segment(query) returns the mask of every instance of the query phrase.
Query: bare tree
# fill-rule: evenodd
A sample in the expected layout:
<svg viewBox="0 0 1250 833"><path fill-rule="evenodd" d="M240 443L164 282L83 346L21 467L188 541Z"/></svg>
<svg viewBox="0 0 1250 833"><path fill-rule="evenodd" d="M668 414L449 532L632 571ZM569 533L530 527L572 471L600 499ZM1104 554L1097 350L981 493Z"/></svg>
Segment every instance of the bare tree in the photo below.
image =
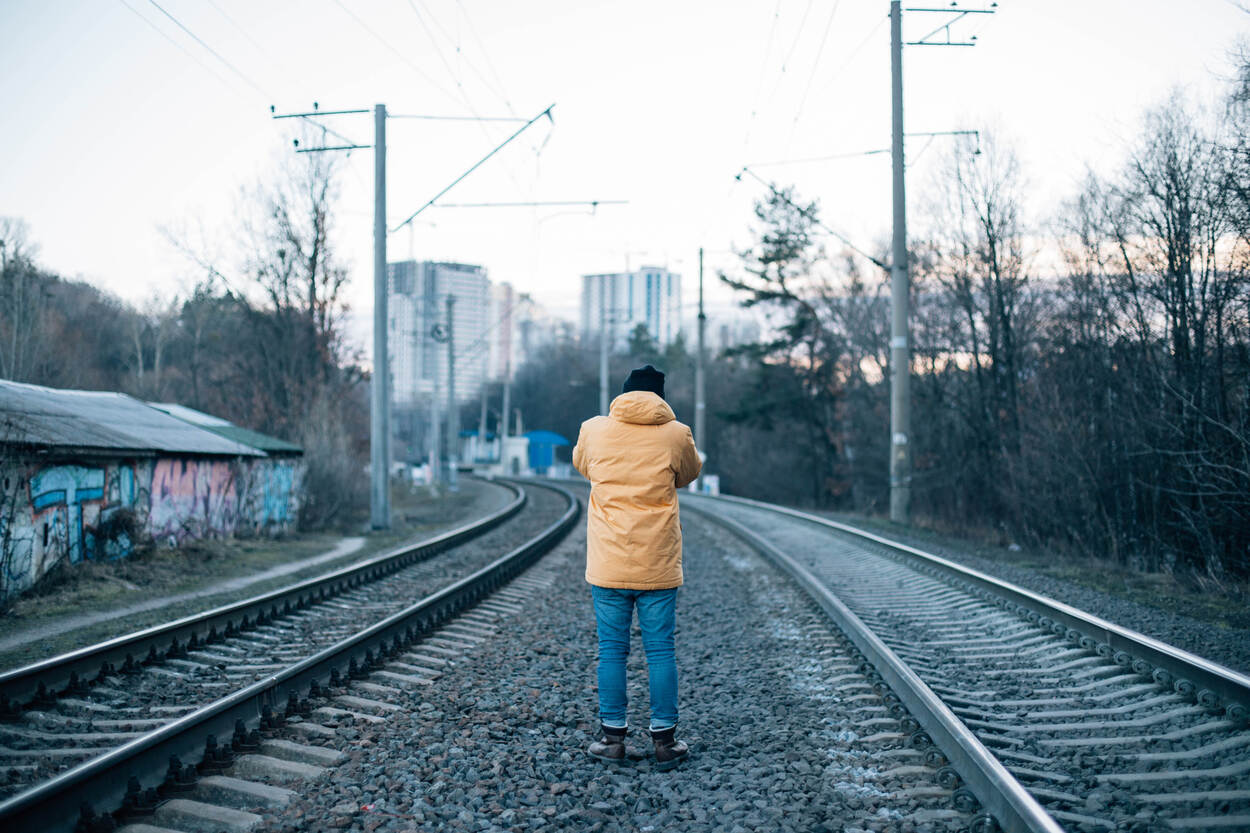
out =
<svg viewBox="0 0 1250 833"><path fill-rule="evenodd" d="M24 221L14 218L0 218L0 376L14 380L30 380L34 378L47 333L44 320L47 298L46 288L34 262L36 251L29 238L28 226Z"/></svg>

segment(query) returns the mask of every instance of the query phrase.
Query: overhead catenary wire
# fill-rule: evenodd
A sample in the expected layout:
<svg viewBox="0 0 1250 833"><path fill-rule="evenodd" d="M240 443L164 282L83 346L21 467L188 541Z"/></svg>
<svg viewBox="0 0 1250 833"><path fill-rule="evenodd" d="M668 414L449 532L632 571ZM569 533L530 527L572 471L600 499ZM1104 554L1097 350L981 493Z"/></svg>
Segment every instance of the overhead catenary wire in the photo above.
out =
<svg viewBox="0 0 1250 833"><path fill-rule="evenodd" d="M150 4L176 25L180 29L216 58L234 74L249 86L270 101L275 100L263 88L249 77L181 22L154 0L149 0Z"/></svg>
<svg viewBox="0 0 1250 833"><path fill-rule="evenodd" d="M461 0L455 0L460 8L467 24L471 35L477 42L488 69L494 77L498 86L498 91L507 110L515 115L516 112L507 94L507 90L501 77L490 58L489 52L478 33L468 9ZM435 25L439 25L436 17L434 18Z"/></svg>
<svg viewBox="0 0 1250 833"><path fill-rule="evenodd" d="M551 112L555 105L554 103L528 121L510 136L494 148L481 159L454 180L428 201L390 231L396 231L412 221L416 217L468 176L533 124L544 116L553 121Z"/></svg>
<svg viewBox="0 0 1250 833"><path fill-rule="evenodd" d="M504 117L464 116L456 116L425 114L388 114L388 119L400 119L446 121L485 122L523 122L527 120L523 117L510 116Z"/></svg>
<svg viewBox="0 0 1250 833"><path fill-rule="evenodd" d="M763 91L764 83L767 72L768 62L771 53L781 9L781 0L777 0L767 38L763 57L761 63L760 72L755 93L752 99L747 128L744 138L743 146L744 150L749 149L752 132L757 116L760 99Z"/></svg>
<svg viewBox="0 0 1250 833"><path fill-rule="evenodd" d="M434 34L414 0L408 0L408 4L445 67L467 102L468 96L456 73L445 56ZM467 60L458 43L452 43L457 55L481 81L484 86L503 101L511 112L511 106L506 97L499 91L492 88L491 83L473 62ZM429 17L439 29L447 40L451 43L451 39L436 18L430 12Z"/></svg>
<svg viewBox="0 0 1250 833"><path fill-rule="evenodd" d="M860 151L856 151L812 157L768 161L751 163L746 167L751 168L770 167L794 164L802 164L853 158L873 155L886 154L890 152L889 148Z"/></svg>
<svg viewBox="0 0 1250 833"><path fill-rule="evenodd" d="M459 77L446 57L426 22L424 17L413 0L408 0L408 5L417 19L433 47L438 58L443 65L465 104L476 114L468 95Z"/></svg>
<svg viewBox="0 0 1250 833"><path fill-rule="evenodd" d="M467 203L440 203L431 207L436 208L505 208L528 207L554 207L587 206L596 207L606 205L627 205L629 200L571 200L569 201L529 201L507 202Z"/></svg>
<svg viewBox="0 0 1250 833"><path fill-rule="evenodd" d="M408 0L408 5L420 23L457 90L464 105L475 118L480 116L469 95L456 72L450 64L426 23L423 15L412 0ZM483 122L491 120L483 118L478 118L480 128L485 136L494 142L497 138ZM505 165L505 169L509 177L519 190L523 189L521 184L510 165ZM458 54L462 54L458 44L454 44Z"/></svg>
<svg viewBox="0 0 1250 833"><path fill-rule="evenodd" d="M335 0L335 4L353 19L362 28L389 51L395 55L420 77L441 93L454 101L457 97L451 93L392 44L384 38L372 27L340 0Z"/></svg>
<svg viewBox="0 0 1250 833"><path fill-rule="evenodd" d="M274 100L273 96L184 24L154 0L148 2L154 7L249 86L270 101ZM312 116L325 115L321 113L301 114L298 117L349 145L362 147L349 138L320 123L313 120ZM121 0L124 5L187 54L203 66L193 55L125 2Z"/></svg>
<svg viewBox="0 0 1250 833"><path fill-rule="evenodd" d="M260 52L265 53L265 47L252 37L250 33L222 8L216 0L209 0L209 4L241 34L247 40Z"/></svg>
<svg viewBox="0 0 1250 833"><path fill-rule="evenodd" d="M808 0L801 18L794 38L781 63L776 80L769 98L774 100L787 72L787 67L797 48L799 42L804 32L806 21L810 13L814 0Z"/></svg>
<svg viewBox="0 0 1250 833"><path fill-rule="evenodd" d="M818 219L810 210L795 203L773 184L763 179L748 167L744 167L735 177L740 180L743 174L749 175L754 179L768 188L775 197L780 199L803 216L824 230L844 245L865 258L881 269L888 271L890 267L884 262L854 244L846 237Z"/></svg>
<svg viewBox="0 0 1250 833"><path fill-rule="evenodd" d="M860 151L854 151L820 156L749 163L746 167L754 168L811 163L886 154L891 152L891 148L884 148ZM917 154L917 158L924 152L936 137L945 136L959 136L968 135L976 137L977 143L974 155L981 155L979 130L953 130L951 131L931 131L909 132L905 134L907 138L922 137L928 137L929 141Z"/></svg>
<svg viewBox="0 0 1250 833"><path fill-rule="evenodd" d="M124 0L118 0L121 4L150 27L158 34L226 86L234 89L233 85L225 78L201 60L183 45L176 40Z"/></svg>
<svg viewBox="0 0 1250 833"><path fill-rule="evenodd" d="M790 135L787 141L787 151L801 117L830 35L836 15L841 4L841 0L836 0L833 4L810 72L798 105L795 116L791 124Z"/></svg>
<svg viewBox="0 0 1250 833"><path fill-rule="evenodd" d="M846 59L823 84L822 89L826 90L837 80L842 76L877 33L889 20L888 15L880 18L857 45L851 51Z"/></svg>

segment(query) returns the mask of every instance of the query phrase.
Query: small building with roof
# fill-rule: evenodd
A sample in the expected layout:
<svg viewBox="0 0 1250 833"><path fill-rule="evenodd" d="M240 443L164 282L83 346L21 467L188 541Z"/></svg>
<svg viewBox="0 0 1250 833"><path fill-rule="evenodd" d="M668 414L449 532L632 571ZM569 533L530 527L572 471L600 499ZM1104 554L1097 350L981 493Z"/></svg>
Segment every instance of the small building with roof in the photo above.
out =
<svg viewBox="0 0 1250 833"><path fill-rule="evenodd" d="M122 393L57 389L0 380L0 598L23 591L58 564L126 556L139 542L150 541L176 546L188 540L244 534L278 534L293 528L298 515L303 476L302 451L297 446L178 405L151 405Z"/></svg>
<svg viewBox="0 0 1250 833"><path fill-rule="evenodd" d="M549 475L554 473L553 469L557 466L555 448L570 446L568 439L557 433L545 430L534 430L528 432L524 435L528 441L529 468L535 473L541 475Z"/></svg>

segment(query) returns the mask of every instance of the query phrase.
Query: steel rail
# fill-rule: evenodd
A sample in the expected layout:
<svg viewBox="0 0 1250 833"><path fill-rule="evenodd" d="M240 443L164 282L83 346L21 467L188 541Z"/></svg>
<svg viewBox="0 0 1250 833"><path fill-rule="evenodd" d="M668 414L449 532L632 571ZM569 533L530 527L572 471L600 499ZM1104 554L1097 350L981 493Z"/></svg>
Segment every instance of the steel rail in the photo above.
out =
<svg viewBox="0 0 1250 833"><path fill-rule="evenodd" d="M250 598L101 642L18 668L0 674L0 717L15 715L25 705L47 705L60 694L82 694L89 690L89 681L145 664L154 664L196 648L220 634L232 634L236 630L302 608L356 586L377 579L463 543L486 532L518 513L528 501L523 490L511 483L499 483L514 492L514 498L507 505L485 517L414 544L404 544L367 560Z"/></svg>
<svg viewBox="0 0 1250 833"><path fill-rule="evenodd" d="M693 507L701 515L725 527L762 554L796 582L840 628L872 665L961 777L970 791L1006 833L1064 833L1063 829L918 675L824 584L802 565L742 524L698 507Z"/></svg>
<svg viewBox="0 0 1250 833"><path fill-rule="evenodd" d="M123 806L131 783L150 790L155 783L162 798L169 794L172 759L181 767L202 763L208 748L217 747L216 738L239 737L240 728L259 727L264 733L279 728L284 718L282 703L286 702L286 714L297 713L304 700L339 680L361 678L457 613L469 607L526 569L561 540L580 515L581 503L574 495L559 486L543 485L563 495L570 503L561 517L529 541L474 572L360 632L289 667L92 760L63 773L49 781L0 803L0 828L7 830L70 833L80 818L91 818L90 814Z"/></svg>
<svg viewBox="0 0 1250 833"><path fill-rule="evenodd" d="M1220 664L1022 587L909 545L839 522L791 508L740 497L719 496L699 498L741 504L786 515L867 540L899 553L934 573L961 580L973 592L1011 611L1023 614L1032 621L1078 644L1175 690L1211 710L1223 708L1229 719L1243 723L1250 719L1250 677Z"/></svg>

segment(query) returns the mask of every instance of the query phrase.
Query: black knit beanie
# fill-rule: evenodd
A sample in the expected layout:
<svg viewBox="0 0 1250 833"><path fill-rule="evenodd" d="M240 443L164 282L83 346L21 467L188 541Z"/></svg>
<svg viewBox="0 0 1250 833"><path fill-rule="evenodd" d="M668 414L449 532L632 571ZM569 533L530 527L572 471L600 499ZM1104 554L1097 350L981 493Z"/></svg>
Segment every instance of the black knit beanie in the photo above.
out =
<svg viewBox="0 0 1250 833"><path fill-rule="evenodd" d="M639 390L654 392L663 399L665 374L649 364L644 367L632 370L625 382L622 389L623 393Z"/></svg>

